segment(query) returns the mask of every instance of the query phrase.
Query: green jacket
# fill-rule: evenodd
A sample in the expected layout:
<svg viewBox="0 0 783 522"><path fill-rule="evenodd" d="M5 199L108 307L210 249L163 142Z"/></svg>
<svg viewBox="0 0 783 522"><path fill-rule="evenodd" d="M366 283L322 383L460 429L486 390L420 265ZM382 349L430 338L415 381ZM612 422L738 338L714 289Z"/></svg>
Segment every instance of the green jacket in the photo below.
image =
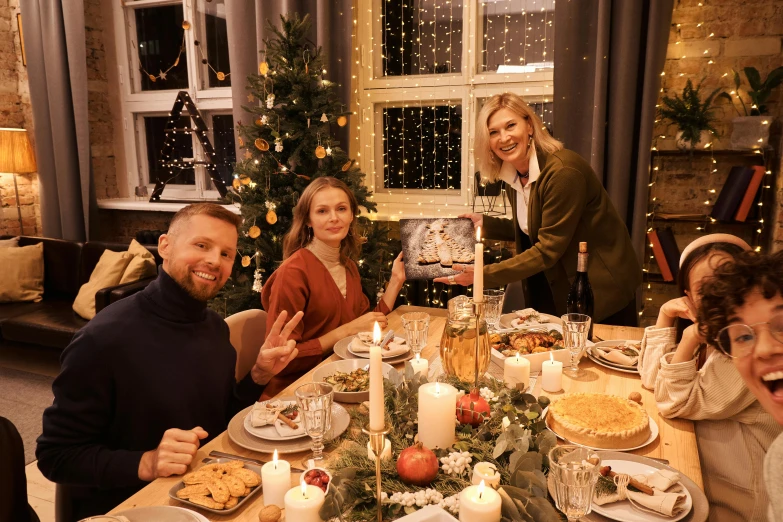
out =
<svg viewBox="0 0 783 522"><path fill-rule="evenodd" d="M621 310L635 297L635 293L642 280L642 271L633 249L627 229L589 164L576 153L565 149L548 155L538 149L537 154L541 174L531 188L528 206L528 228L532 245L530 249L522 251L521 232L517 223L516 192L512 187L508 187L514 221L485 215L482 235L486 238L515 241L518 254L510 259L484 267L484 284L487 288L503 286L514 281L522 280L543 271L551 288L558 315L564 314L568 292L576 274L578 243L587 241L589 254L588 274L595 298L594 322L598 322Z"/></svg>

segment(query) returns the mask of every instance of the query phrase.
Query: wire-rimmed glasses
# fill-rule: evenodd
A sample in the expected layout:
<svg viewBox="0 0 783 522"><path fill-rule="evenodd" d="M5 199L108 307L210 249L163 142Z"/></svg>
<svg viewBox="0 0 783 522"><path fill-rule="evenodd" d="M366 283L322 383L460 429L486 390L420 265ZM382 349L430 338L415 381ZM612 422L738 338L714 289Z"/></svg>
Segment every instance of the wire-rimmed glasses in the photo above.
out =
<svg viewBox="0 0 783 522"><path fill-rule="evenodd" d="M725 327L718 332L717 339L718 346L721 351L730 357L735 358L741 358L751 354L755 348L759 335L756 329L758 326L767 325L768 332L778 342L783 343L783 314L778 314L766 322L760 322L752 325L740 324L732 324Z"/></svg>

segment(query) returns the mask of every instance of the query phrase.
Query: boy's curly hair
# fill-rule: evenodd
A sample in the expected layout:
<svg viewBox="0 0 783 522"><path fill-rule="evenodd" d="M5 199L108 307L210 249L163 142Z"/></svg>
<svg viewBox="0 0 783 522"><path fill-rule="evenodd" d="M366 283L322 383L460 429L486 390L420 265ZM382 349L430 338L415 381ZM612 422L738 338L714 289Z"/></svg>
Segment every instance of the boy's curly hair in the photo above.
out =
<svg viewBox="0 0 783 522"><path fill-rule="evenodd" d="M699 313L699 330L710 345L717 345L717 333L727 325L738 309L742 307L748 295L758 289L767 300L778 294L783 295L783 251L768 255L750 251L737 254L730 260L717 267L713 276L701 288L701 305Z"/></svg>

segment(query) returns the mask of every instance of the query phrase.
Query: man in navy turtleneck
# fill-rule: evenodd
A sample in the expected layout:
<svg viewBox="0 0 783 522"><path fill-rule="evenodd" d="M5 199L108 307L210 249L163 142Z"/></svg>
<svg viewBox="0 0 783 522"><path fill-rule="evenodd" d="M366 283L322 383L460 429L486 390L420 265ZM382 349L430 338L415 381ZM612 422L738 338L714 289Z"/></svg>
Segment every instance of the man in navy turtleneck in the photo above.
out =
<svg viewBox="0 0 783 522"><path fill-rule="evenodd" d="M286 339L301 318L301 311L284 326L285 314L278 316L273 330L266 340L250 373L240 383L235 381L236 352L230 343L228 326L206 303L222 288L231 273L236 250L240 217L217 205L204 203L187 206L174 215L167 233L159 239L159 253L164 260L157 279L140 292L107 307L78 332L62 356L62 370L53 383L54 402L43 414L43 434L39 437L36 453L40 470L51 481L69 486L74 520L105 513L156 478L185 473L200 444L223 432L233 415L259 398L265 384L298 354L293 341Z"/></svg>

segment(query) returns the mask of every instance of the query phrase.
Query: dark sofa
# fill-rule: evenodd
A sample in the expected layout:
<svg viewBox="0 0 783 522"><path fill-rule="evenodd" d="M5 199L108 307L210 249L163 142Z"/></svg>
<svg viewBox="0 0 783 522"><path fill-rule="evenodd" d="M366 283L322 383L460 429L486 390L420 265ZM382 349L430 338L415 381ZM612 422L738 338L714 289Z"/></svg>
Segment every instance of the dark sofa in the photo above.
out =
<svg viewBox="0 0 783 522"><path fill-rule="evenodd" d="M88 322L72 311L72 305L82 284L88 281L104 250L125 251L129 247L125 244L90 241L84 243L54 239L21 236L18 246L26 246L44 243L44 293L42 302L0 303L0 334L3 340L32 344L61 349L67 346L76 332ZM153 278L147 278L139 281L102 289L96 293L96 312L105 307L144 288ZM157 247L144 245L155 256L157 265L162 262L157 251ZM11 236L5 236L0 239L5 239Z"/></svg>

